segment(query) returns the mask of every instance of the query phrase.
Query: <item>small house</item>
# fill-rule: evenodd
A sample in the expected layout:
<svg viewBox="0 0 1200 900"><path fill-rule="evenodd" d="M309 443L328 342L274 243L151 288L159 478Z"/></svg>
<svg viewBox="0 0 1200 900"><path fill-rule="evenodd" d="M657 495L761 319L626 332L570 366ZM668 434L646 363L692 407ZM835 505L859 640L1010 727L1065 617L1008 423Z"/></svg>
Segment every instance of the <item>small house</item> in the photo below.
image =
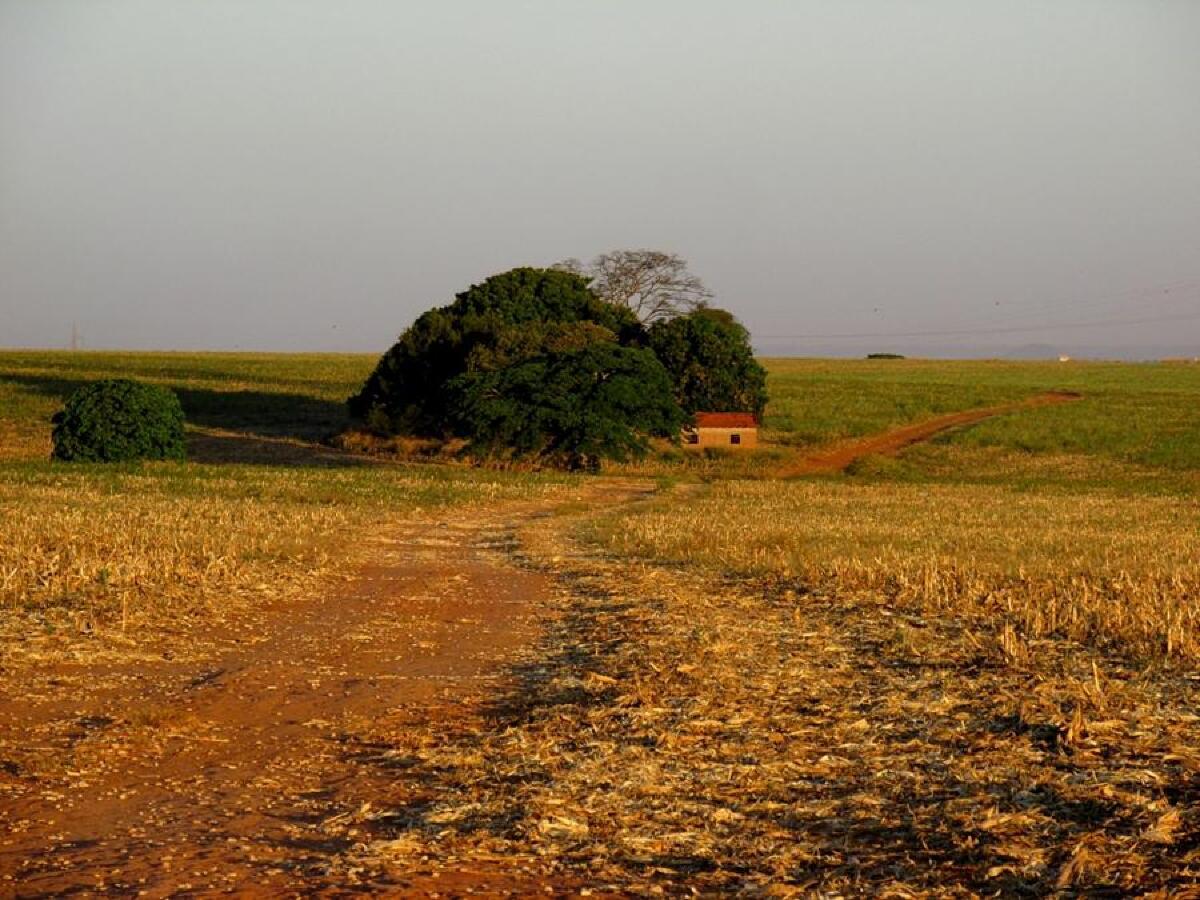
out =
<svg viewBox="0 0 1200 900"><path fill-rule="evenodd" d="M720 447L730 449L750 449L756 447L758 442L758 422L754 414L746 412L697 412L694 417L694 423L683 430L683 440L685 448L700 449L708 447Z"/></svg>

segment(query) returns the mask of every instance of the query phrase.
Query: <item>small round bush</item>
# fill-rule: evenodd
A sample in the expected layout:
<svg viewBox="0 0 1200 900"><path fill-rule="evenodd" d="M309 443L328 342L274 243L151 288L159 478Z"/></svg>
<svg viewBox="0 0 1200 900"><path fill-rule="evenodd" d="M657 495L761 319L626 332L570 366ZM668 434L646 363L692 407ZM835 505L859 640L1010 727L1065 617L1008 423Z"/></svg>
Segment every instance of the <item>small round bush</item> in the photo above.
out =
<svg viewBox="0 0 1200 900"><path fill-rule="evenodd" d="M126 379L112 379L93 383L79 389L70 396L63 410L54 417L53 458L66 461L111 462L141 459L183 459L185 455L183 410L176 395L167 389Z"/></svg>

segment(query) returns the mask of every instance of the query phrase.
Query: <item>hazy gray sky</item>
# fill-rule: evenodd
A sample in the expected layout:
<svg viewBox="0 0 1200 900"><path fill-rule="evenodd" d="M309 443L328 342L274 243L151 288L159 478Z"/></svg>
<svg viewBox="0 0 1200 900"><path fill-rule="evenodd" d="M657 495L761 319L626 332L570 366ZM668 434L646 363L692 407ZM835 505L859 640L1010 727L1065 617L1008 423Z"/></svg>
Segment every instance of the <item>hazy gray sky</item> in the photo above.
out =
<svg viewBox="0 0 1200 900"><path fill-rule="evenodd" d="M759 0L584 0L398 2L394 0L0 0L0 346L63 346L75 321L89 347L382 350L419 312L492 272L627 246L680 252L769 352L889 349L966 353L1044 342L1058 347L1200 352L1200 2L1141 0Z"/></svg>

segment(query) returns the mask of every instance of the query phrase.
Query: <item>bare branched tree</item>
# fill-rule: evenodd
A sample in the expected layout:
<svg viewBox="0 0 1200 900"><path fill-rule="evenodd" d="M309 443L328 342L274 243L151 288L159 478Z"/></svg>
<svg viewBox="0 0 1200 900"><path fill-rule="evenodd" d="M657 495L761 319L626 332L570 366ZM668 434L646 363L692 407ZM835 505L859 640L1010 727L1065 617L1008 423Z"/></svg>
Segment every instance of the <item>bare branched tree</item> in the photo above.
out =
<svg viewBox="0 0 1200 900"><path fill-rule="evenodd" d="M682 314L706 304L712 295L699 278L689 271L685 260L678 255L651 250L616 250L600 255L587 266L574 258L558 263L553 267L590 277L592 289L603 299L628 306L645 323Z"/></svg>

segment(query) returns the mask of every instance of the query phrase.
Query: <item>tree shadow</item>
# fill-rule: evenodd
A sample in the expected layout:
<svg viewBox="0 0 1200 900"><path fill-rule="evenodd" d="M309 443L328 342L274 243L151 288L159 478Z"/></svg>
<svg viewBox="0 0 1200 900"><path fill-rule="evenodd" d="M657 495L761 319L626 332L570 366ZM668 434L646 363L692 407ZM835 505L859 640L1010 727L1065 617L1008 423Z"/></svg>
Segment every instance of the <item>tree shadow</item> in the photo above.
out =
<svg viewBox="0 0 1200 900"><path fill-rule="evenodd" d="M318 443L291 438L262 437L241 432L220 432L191 430L187 435L188 459L193 462L215 464L264 465L290 467L351 468L385 465L386 461L341 450Z"/></svg>
<svg viewBox="0 0 1200 900"><path fill-rule="evenodd" d="M346 427L350 420L344 403L303 394L245 390L221 390L166 384L179 398L189 427L188 444L189 458L197 462L336 467L375 464L371 459L337 450L323 443ZM65 402L68 397L92 380L4 373L0 380L15 384L25 391Z"/></svg>

